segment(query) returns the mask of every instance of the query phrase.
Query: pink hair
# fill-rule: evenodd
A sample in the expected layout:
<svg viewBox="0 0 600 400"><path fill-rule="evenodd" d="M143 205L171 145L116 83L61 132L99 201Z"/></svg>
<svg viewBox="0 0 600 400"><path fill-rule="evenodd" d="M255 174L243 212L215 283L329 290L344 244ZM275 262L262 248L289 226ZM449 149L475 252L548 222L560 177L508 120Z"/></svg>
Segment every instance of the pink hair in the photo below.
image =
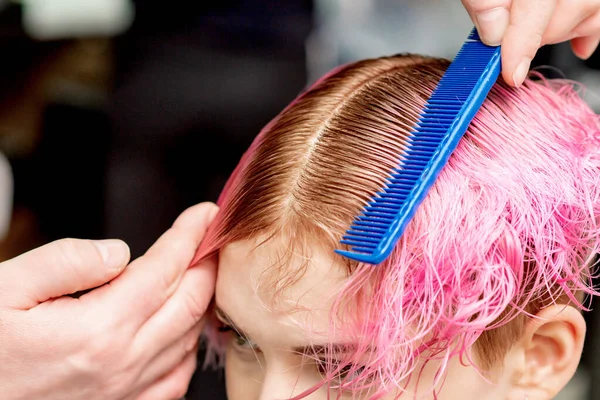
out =
<svg viewBox="0 0 600 400"><path fill-rule="evenodd" d="M356 378L344 383L355 391L370 390L370 398L377 399L393 390L402 389L410 377L420 373L424 361L435 360L440 363L438 379L442 381L447 362L455 356L470 358L469 350L485 335L499 349L476 348L483 354L481 364L488 364L508 348L519 333L509 328L525 317L531 317L541 308L554 303L571 303L585 310L578 293L599 294L591 285L594 258L600 249L600 120L579 97L576 85L567 81L528 80L520 90L513 90L500 83L496 85L389 259L379 266L363 265L354 266L331 311L332 329L342 329L355 338L358 346L343 362L364 367ZM251 163L257 163L257 152L264 144L266 136L272 134L282 114L294 111L295 102L263 129L241 161L223 190L219 203L223 207L196 259L205 257L233 241L252 238L261 232L224 235L233 196L239 196L239 187L253 178L247 174ZM341 69L313 86L310 93L345 71ZM332 363L325 380L330 383L338 371ZM408 86L400 97L409 98L415 89ZM440 77L437 72L427 79L434 85ZM513 334L494 336L502 328ZM347 68L366 68L362 63ZM336 243L326 242L332 252ZM351 367L349 376L359 371ZM418 113L419 107L412 107L411 112Z"/></svg>

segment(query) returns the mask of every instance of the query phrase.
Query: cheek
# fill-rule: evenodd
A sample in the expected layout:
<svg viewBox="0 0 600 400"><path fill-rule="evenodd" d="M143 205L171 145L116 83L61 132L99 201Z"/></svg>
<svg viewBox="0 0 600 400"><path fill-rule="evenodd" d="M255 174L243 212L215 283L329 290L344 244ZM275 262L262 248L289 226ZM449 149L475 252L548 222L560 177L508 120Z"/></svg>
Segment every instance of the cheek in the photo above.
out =
<svg viewBox="0 0 600 400"><path fill-rule="evenodd" d="M226 387L228 400L255 400L259 399L264 376L263 369L259 360L254 359L253 361L242 359L232 347L228 346L225 357L225 367Z"/></svg>
<svg viewBox="0 0 600 400"><path fill-rule="evenodd" d="M508 395L507 385L502 382L495 384L481 377L481 376L474 367L461 365L459 358L455 358L450 361L447 371L446 377L440 390L438 385L437 395L436 400L463 400L467 399L488 400L505 400ZM424 399L432 399L431 388L436 381L437 373L439 366L436 362L429 362L422 370L419 375L417 371L405 388L406 391L399 397L399 400L411 400L415 398ZM401 391L386 394L381 400L396 400L401 393ZM416 371L421 370L418 366ZM368 399L367 395L364 399ZM363 400L363 396L359 398Z"/></svg>
<svg viewBox="0 0 600 400"><path fill-rule="evenodd" d="M506 399L508 395L507 387L501 381L497 383L484 379L480 374L475 367L460 365L457 359L451 361L446 381L440 393L439 400L461 400L465 399L494 400Z"/></svg>

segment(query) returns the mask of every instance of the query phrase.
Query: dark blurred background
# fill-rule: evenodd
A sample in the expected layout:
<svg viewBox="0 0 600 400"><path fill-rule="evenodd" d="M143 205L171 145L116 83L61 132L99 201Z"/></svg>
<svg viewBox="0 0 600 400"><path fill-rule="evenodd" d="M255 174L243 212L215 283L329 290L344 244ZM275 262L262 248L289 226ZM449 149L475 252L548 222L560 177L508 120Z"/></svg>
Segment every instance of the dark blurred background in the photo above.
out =
<svg viewBox="0 0 600 400"><path fill-rule="evenodd" d="M210 2L139 0L88 0L68 6L50 8L54 0L24 2L0 0L0 154L6 157L13 173L14 191L0 198L0 262L37 246L62 237L121 238L130 245L133 258L142 254L186 207L205 200L213 201L243 152L260 129L312 81L336 65L362 58L402 52L415 52L452 58L472 25L458 0L225 0ZM550 76L565 76L586 83L592 92L600 93L600 58L597 54L586 64L575 59L566 45L544 47L533 64L555 67L543 69ZM590 336L581 370L562 398L570 400L597 399L592 393L600 393L600 341L593 339L598 331L597 313L590 313ZM187 399L224 400L222 373L198 371L191 385ZM2 211L12 204L9 230L3 233ZM598 110L600 101L591 95L589 102ZM0 185L3 160L0 156Z"/></svg>

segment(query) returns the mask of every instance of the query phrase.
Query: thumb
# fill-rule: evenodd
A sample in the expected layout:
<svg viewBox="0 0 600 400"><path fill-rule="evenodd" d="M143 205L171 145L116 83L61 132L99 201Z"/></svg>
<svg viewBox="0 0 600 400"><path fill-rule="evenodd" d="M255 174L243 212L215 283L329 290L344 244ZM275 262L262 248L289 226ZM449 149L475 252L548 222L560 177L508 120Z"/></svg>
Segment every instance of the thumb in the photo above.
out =
<svg viewBox="0 0 600 400"><path fill-rule="evenodd" d="M128 246L120 240L107 240L97 241L74 239L62 239L33 250L0 264L0 307L5 307L25 310L30 309L47 300L100 286L117 277L128 263L130 255Z"/></svg>
<svg viewBox="0 0 600 400"><path fill-rule="evenodd" d="M492 46L496 46L501 44L505 32L509 24L510 16L510 12L512 0L462 0L463 5L467 11L478 31L481 40L488 45Z"/></svg>

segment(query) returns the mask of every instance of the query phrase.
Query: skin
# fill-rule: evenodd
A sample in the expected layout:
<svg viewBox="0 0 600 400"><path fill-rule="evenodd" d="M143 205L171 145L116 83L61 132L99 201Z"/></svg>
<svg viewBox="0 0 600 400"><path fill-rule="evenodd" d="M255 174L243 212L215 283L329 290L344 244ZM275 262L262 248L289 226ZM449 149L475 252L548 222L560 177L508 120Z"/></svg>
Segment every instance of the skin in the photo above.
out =
<svg viewBox="0 0 600 400"><path fill-rule="evenodd" d="M196 349L199 336L204 324L203 316L212 297L216 274L216 260L210 260L189 269L192 258L217 210L213 204L205 203L185 211L173 225L145 254L128 265L129 250L122 241L60 240L0 264L0 392L5 400L30 399L113 400L155 400L176 399L184 395L196 367ZM99 287L75 299L65 295L94 287Z"/></svg>
<svg viewBox="0 0 600 400"><path fill-rule="evenodd" d="M463 4L477 28L483 41L490 45L502 45L502 76L507 83L518 87L523 83L531 61L541 46L569 41L575 54L582 59L588 59L598 46L600 39L600 0L462 0Z"/></svg>
<svg viewBox="0 0 600 400"><path fill-rule="evenodd" d="M220 251L216 294L217 316L226 326L233 326L234 331L227 332L226 371L228 400L266 400L285 399L298 394L319 382L320 375L314 363L303 361L302 355L293 353L312 343L346 343L344 336L331 337L327 335L329 309L332 303L332 296L346 279L342 267L335 264L329 253L315 249L305 274L297 283L285 290L277 308L267 306L270 293L258 290L256 285L265 271L276 259L273 255L278 253L283 245L276 240L262 245L251 251L259 241L239 241L226 246ZM580 313L569 306L551 306L541 312L527 327L521 339L488 374L489 380L484 379L473 366L465 366L453 359L448 369L448 375L438 400L472 399L489 400L548 400L553 398L573 376L579 362L585 334L585 323ZM413 399L415 393L427 399L434 398L424 390L431 387L436 365L431 364L431 368L425 370L418 389L411 383L409 391L400 397ZM305 399L327 399L326 388L322 388ZM286 268L296 267L302 261L296 257ZM383 400L396 399L397 392L391 391ZM356 399L369 399L368 394L359 394ZM353 398L348 392L343 398ZM244 333L237 335L235 328Z"/></svg>

